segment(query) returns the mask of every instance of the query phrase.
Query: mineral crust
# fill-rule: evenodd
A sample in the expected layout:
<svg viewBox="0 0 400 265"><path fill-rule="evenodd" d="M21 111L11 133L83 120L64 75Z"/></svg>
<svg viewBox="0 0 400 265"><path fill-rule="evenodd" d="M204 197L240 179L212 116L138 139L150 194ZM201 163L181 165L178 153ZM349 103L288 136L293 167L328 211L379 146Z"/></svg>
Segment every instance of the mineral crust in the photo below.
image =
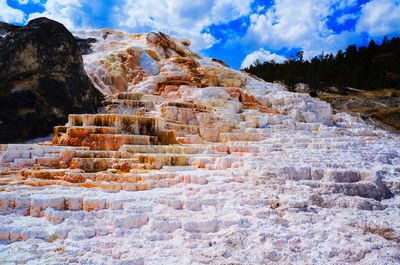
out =
<svg viewBox="0 0 400 265"><path fill-rule="evenodd" d="M400 146L399 137L370 127L359 118L343 113L333 114L329 104L304 94L286 92L280 85L268 83L228 67L219 60L204 58L188 49L189 41L175 39L162 33L131 34L105 30L75 33L81 37L98 39L91 45L92 52L84 56L85 69L95 85L107 98L101 111L96 114L70 114L67 124L54 127L54 140L37 144L3 144L0 150L0 261L5 263L90 264L399 264L400 260Z"/></svg>

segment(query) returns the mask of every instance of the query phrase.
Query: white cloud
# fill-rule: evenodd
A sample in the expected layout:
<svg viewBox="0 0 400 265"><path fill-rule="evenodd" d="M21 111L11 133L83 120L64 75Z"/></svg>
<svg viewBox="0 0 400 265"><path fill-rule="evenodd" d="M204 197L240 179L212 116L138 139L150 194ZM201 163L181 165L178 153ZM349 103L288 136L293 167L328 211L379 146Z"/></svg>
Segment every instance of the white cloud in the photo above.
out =
<svg viewBox="0 0 400 265"><path fill-rule="evenodd" d="M251 11L251 3L255 0L215 0L193 1L189 4L187 2L179 0L155 0L148 2L137 0L124 0L124 4L117 10L119 26L127 28L133 31L144 32L142 31L156 30L165 32L174 36L191 39L195 49L200 49L209 48L218 41L209 33L205 31L211 24L219 24L228 22L250 13Z"/></svg>
<svg viewBox="0 0 400 265"><path fill-rule="evenodd" d="M214 0L192 1L189 5L186 1L176 0L154 0L150 1L134 0L115 0L113 6L107 6L107 13L103 15L115 24L110 27L126 31L138 33L152 31L161 31L179 38L187 38L191 39L193 48L198 50L208 48L215 44L218 40L206 29L213 24L217 24L226 23L242 16L247 15L251 12L251 5L254 0ZM98 1L88 0L49 0L44 4L45 10L43 13L35 13L30 16L31 19L41 16L45 16L58 21L62 23L71 30L76 30L96 27L91 20L93 11L102 3Z"/></svg>
<svg viewBox="0 0 400 265"><path fill-rule="evenodd" d="M245 48L266 55L260 48L264 48L268 50L279 50L284 47L288 49L304 49L304 58L308 59L323 52L328 53L343 49L350 43L357 43L363 32L367 32L372 37L381 36L400 31L400 0L373 0L361 6L361 11L357 13L347 13L348 8L358 5L358 0L276 0L269 6L255 2L255 0L203 0L190 2L179 0L154 0L150 1L136 0L113 0L111 4L104 1L80 0L17 0L21 3L42 3L45 12L30 14L29 19L45 16L58 21L62 23L71 30L93 29L107 25L111 28L134 33L140 33L152 31L161 31L179 38L187 38L191 40L193 50L199 50L209 48L219 41L210 29L211 25L224 24L244 16L250 16L249 23L244 21L241 29L233 28L227 29L224 38L226 47L238 44L244 44ZM24 13L8 6L6 0L0 0L0 19L13 22L24 22ZM340 14L335 22L342 24L349 20L357 20L356 29L351 29L337 33L328 27L328 18ZM244 29L246 33L242 39L239 35ZM224 32L220 27L219 32Z"/></svg>
<svg viewBox="0 0 400 265"><path fill-rule="evenodd" d="M252 53L247 55L243 61L241 65L241 69L248 67L254 63L257 60L261 63L268 61L274 60L275 62L280 63L285 62L286 58L277 54L271 52L262 48Z"/></svg>
<svg viewBox="0 0 400 265"><path fill-rule="evenodd" d="M356 14L345 14L337 18L337 22L342 25L349 20L354 20L358 18L360 16Z"/></svg>
<svg viewBox="0 0 400 265"><path fill-rule="evenodd" d="M339 0L341 1L337 1L333 4L337 6L334 8L340 9L344 9L350 7L356 6L358 4L358 0Z"/></svg>
<svg viewBox="0 0 400 265"><path fill-rule="evenodd" d="M63 24L70 30L77 29L81 29L89 27L89 20L87 20L91 18L84 14L83 7L87 6L90 0L48 0L44 5L45 11L41 13L33 13L29 15L29 20L40 17L44 16L57 21Z"/></svg>
<svg viewBox="0 0 400 265"><path fill-rule="evenodd" d="M3 21L9 23L20 23L24 22L25 14L23 11L16 9L13 8L9 6L8 5L6 0L0 0L0 21Z"/></svg>
<svg viewBox="0 0 400 265"><path fill-rule="evenodd" d="M42 3L46 0L18 0L18 2L20 5L24 5L30 3L37 4Z"/></svg>
<svg viewBox="0 0 400 265"><path fill-rule="evenodd" d="M266 12L262 14L253 14L250 18L251 24L244 38L244 43L255 48L264 47L268 47L271 49L279 49L283 47L294 48L299 48L303 50L305 58L308 59L323 52L328 53L333 52L340 48L344 48L348 44L348 40L355 37L347 31L337 34L327 27L328 17L336 11L347 8L356 4L355 0L305 0L301 1L293 0L276 0L274 5Z"/></svg>
<svg viewBox="0 0 400 265"><path fill-rule="evenodd" d="M361 16L356 26L356 31L360 33L361 32L367 32L370 36L375 37L379 37L393 33L400 33L400 0L373 0L369 2L362 6L361 12Z"/></svg>

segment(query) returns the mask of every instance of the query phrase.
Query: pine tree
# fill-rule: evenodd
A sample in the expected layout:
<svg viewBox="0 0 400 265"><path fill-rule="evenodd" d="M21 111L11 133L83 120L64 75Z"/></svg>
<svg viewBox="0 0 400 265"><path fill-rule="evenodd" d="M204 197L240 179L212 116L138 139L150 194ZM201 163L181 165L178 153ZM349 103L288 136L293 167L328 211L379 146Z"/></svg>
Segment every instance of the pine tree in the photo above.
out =
<svg viewBox="0 0 400 265"><path fill-rule="evenodd" d="M309 61L304 59L304 52L300 51L296 53L297 60L292 56L283 63L279 64L273 61L261 64L258 62L244 70L270 82L278 80L284 82L292 91L297 83L301 82L309 84L312 90L317 90L321 85L334 86L348 86L364 90L390 88L395 88L400 89L400 38L392 38L390 41L385 35L380 46L374 40L370 40L367 47L358 47L355 45L349 45L344 52L340 49L335 55L331 54L322 54L313 58Z"/></svg>

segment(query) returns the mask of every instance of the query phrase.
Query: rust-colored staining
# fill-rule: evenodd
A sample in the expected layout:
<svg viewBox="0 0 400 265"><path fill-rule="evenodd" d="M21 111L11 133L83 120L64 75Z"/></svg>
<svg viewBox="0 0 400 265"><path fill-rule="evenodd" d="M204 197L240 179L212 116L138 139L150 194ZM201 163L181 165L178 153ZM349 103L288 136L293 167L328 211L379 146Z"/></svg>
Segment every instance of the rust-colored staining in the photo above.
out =
<svg viewBox="0 0 400 265"><path fill-rule="evenodd" d="M178 142L176 136L176 131L172 130L162 130L164 131L160 131L158 136L159 136L160 143L164 145L177 144Z"/></svg>
<svg viewBox="0 0 400 265"><path fill-rule="evenodd" d="M257 109L262 113L267 113L273 115L281 115L283 114L279 112L270 108L263 106L257 106Z"/></svg>
<svg viewBox="0 0 400 265"><path fill-rule="evenodd" d="M81 183L85 182L86 178L82 175L84 174L65 174L63 179L61 179L61 180L72 183Z"/></svg>
<svg viewBox="0 0 400 265"><path fill-rule="evenodd" d="M107 29L102 29L101 32L105 34L110 34L119 35L121 36L126 35L126 34L120 31L113 30Z"/></svg>
<svg viewBox="0 0 400 265"><path fill-rule="evenodd" d="M269 207L274 210L282 206L282 203L280 202L275 202L273 203L269 206Z"/></svg>
<svg viewBox="0 0 400 265"><path fill-rule="evenodd" d="M256 100L254 96L243 92L242 89L234 87L232 88L225 88L226 93L227 92L232 96L230 97L236 98L242 103L254 103L258 105L260 105L260 103Z"/></svg>

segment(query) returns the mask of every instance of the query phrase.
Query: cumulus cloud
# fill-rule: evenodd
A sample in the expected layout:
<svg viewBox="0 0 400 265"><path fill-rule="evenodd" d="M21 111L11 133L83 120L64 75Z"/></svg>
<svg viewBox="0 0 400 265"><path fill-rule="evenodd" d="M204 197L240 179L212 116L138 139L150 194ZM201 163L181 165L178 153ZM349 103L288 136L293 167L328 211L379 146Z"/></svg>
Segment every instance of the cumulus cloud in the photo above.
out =
<svg viewBox="0 0 400 265"><path fill-rule="evenodd" d="M70 30L77 30L82 29L93 28L93 18L97 9L104 5L104 3L100 1L98 2L90 0L48 0L43 6L45 9L45 11L41 13L34 13L30 14L29 19L30 20L35 18L44 16L57 21L63 24Z"/></svg>
<svg viewBox="0 0 400 265"><path fill-rule="evenodd" d="M280 55L271 52L262 48L252 53L247 55L243 61L241 65L241 69L248 67L254 63L258 60L261 64L262 63L266 61L270 61L274 60L275 62L280 63L285 62L286 58Z"/></svg>
<svg viewBox="0 0 400 265"><path fill-rule="evenodd" d="M30 19L41 16L45 16L59 21L71 30L77 30L87 28L95 28L101 26L101 23L96 24L92 19L96 17L100 18L102 14L109 22L113 28L138 33L152 31L161 31L179 38L188 38L192 40L192 45L196 50L209 48L219 41L207 30L211 25L216 24L226 23L242 16L247 15L251 12L251 5L254 0L215 0L193 1L189 4L185 1L177 0L154 0L150 1L134 0L114 0L111 5L102 1L84 0L48 0L44 5L45 11L42 13L31 14Z"/></svg>
<svg viewBox="0 0 400 265"><path fill-rule="evenodd" d="M25 5L29 3L37 4L42 3L43 3L47 0L18 0L18 3L21 5Z"/></svg>
<svg viewBox="0 0 400 265"><path fill-rule="evenodd" d="M334 4L335 8L340 9L344 9L349 7L353 7L357 5L358 4L358 0L341 0L333 2L333 6Z"/></svg>
<svg viewBox="0 0 400 265"><path fill-rule="evenodd" d="M0 0L0 21L3 21L9 23L20 23L24 22L25 14L23 11L16 9L13 8L8 5L6 0Z"/></svg>
<svg viewBox="0 0 400 265"><path fill-rule="evenodd" d="M187 2L179 0L154 0L150 2L146 2L139 0L124 0L122 5L116 10L118 14L121 14L118 25L136 31L159 30L180 37L188 38L192 39L194 48L199 49L209 48L218 41L206 29L215 23L216 25L228 22L250 13L251 11L251 5L254 0L215 0L193 1L189 4Z"/></svg>
<svg viewBox="0 0 400 265"><path fill-rule="evenodd" d="M344 48L353 43L360 43L365 35L375 38L400 32L400 0L372 0L361 6L357 0L276 0L272 1L250 0L205 0L188 2L180 0L154 0L150 1L136 0L104 0L100 1L86 0L16 0L20 5L29 4L40 4L45 8L43 12L30 14L29 19L45 16L63 23L69 30L78 30L102 28L106 27L133 33L140 33L152 31L162 31L175 37L191 39L193 50L202 50L212 47L221 40L221 47L231 48L242 45L239 49L255 51L244 60L249 61L256 57L262 59L274 55L267 50L296 51L300 49L304 51L304 58L308 59L323 52L330 53ZM0 0L0 21L24 23L28 17L20 10L14 9L7 5L7 0ZM346 30L341 29L339 33L331 28L332 23L346 25ZM218 25L226 25L240 18L241 26L218 27ZM347 21L356 21L356 26L352 28L347 28Z"/></svg>
<svg viewBox="0 0 400 265"><path fill-rule="evenodd" d="M360 16L357 14L345 14L337 18L337 22L342 25L348 21L349 20L355 20Z"/></svg>
<svg viewBox="0 0 400 265"><path fill-rule="evenodd" d="M251 24L244 38L245 45L254 45L255 48L268 46L271 49L279 49L283 47L294 48L299 48L304 50L305 59L323 53L335 52L338 48L344 48L348 43L349 38L353 37L351 33L345 31L339 34L337 34L327 26L328 17L332 15L339 10L351 7L355 5L355 1L351 0L306 0L302 1L292 0L276 0L273 6L264 13L251 15L250 19Z"/></svg>
<svg viewBox="0 0 400 265"><path fill-rule="evenodd" d="M356 28L356 32L367 32L370 36L375 37L379 37L390 34L395 33L400 33L400 1L396 0L373 0L367 3L362 6L361 12L361 16L357 23Z"/></svg>

